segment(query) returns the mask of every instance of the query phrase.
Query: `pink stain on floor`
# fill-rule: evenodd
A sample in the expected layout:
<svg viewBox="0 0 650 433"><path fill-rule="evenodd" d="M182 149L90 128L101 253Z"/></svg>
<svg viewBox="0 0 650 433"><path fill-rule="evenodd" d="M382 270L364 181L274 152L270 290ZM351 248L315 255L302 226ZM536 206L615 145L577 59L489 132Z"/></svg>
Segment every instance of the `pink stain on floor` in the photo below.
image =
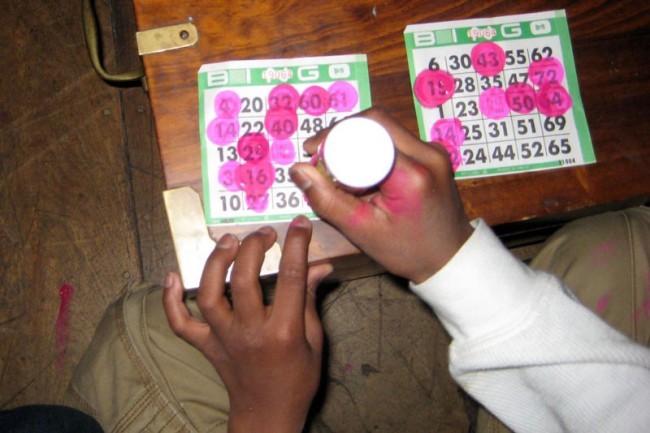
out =
<svg viewBox="0 0 650 433"><path fill-rule="evenodd" d="M55 366L57 372L61 371L65 363L67 350L69 339L69 313L70 307L74 293L74 288L65 282L59 289L60 304L56 322L56 326L55 347L56 351Z"/></svg>

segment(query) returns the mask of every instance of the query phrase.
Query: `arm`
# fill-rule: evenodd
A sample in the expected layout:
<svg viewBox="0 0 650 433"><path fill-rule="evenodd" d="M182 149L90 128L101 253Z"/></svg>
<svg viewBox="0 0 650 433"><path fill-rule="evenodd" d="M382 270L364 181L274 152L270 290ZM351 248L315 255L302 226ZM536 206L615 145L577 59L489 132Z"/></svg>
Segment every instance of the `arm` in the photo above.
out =
<svg viewBox="0 0 650 433"><path fill-rule="evenodd" d="M543 273L532 271L512 257L482 221L474 222L475 230L469 225L455 188L448 156L438 145L422 143L385 114L373 110L364 114L383 124L391 135L398 151L395 169L377 192L365 197L356 197L339 190L308 165L296 165L292 171L293 179L305 192L316 213L334 225L354 243L388 270L411 280L413 290L433 307L453 339L450 351L450 370L458 382L506 423L519 431L642 431L649 421L646 408L650 403L650 356L647 349L639 347L610 328L567 295L559 281ZM304 145L309 152L323 137L318 137Z"/></svg>
<svg viewBox="0 0 650 433"><path fill-rule="evenodd" d="M170 326L176 334L199 349L214 366L227 388L230 400L229 433L250 432L301 432L312 399L317 390L320 379L323 337L321 324L315 306L316 286L331 270L331 265L307 266L307 251L311 236L311 223L304 217L298 217L290 225L283 249L273 305L264 305L259 280L259 275L265 252L274 244L277 235L271 228L263 228L245 238L240 245L234 236L226 235L220 239L206 264L198 292L197 302L205 321L192 317L182 302L183 291L178 274L169 274L163 301ZM234 262L230 285L232 304L226 297L225 280L228 267Z"/></svg>

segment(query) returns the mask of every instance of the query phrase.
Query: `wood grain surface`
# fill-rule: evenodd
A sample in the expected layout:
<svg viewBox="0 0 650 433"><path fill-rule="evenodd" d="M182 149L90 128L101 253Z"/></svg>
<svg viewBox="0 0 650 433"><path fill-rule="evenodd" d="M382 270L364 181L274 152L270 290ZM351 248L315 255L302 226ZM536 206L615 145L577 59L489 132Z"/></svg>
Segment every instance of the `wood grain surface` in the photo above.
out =
<svg viewBox="0 0 650 433"><path fill-rule="evenodd" d="M196 74L201 64L228 60L366 53L368 57L373 103L388 110L414 132L416 126L402 32L407 24L505 15L566 8L582 96L598 162L588 166L457 182L470 217L481 216L494 225L550 216L607 205L616 206L642 203L650 197L650 149L647 145L650 127L645 120L649 113L650 83L646 59L640 52L646 50L650 41L650 5L640 1L436 1L386 1L356 0L341 2L267 1L216 2L203 1L135 0L138 29L144 30L193 20L199 31L199 43L193 47L144 57L168 189L188 184L201 191Z"/></svg>

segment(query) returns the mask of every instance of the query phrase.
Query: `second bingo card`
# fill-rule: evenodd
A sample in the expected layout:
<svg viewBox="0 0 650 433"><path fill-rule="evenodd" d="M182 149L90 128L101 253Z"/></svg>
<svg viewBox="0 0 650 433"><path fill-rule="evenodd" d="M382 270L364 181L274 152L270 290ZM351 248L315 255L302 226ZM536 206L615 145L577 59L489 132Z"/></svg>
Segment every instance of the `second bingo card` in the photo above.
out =
<svg viewBox="0 0 650 433"><path fill-rule="evenodd" d="M198 82L205 214L208 225L251 223L262 221L288 221L300 213L315 217L302 193L291 180L287 171L292 164L311 159L302 150L303 141L334 122L371 106L367 61L365 54L321 57L267 60L235 61L205 65L199 69Z"/></svg>
<svg viewBox="0 0 650 433"><path fill-rule="evenodd" d="M579 165L595 162L595 156L579 91L566 16L563 10L539 13L408 26L405 31L405 40L420 136L423 140L440 142L449 152L457 178L467 178Z"/></svg>

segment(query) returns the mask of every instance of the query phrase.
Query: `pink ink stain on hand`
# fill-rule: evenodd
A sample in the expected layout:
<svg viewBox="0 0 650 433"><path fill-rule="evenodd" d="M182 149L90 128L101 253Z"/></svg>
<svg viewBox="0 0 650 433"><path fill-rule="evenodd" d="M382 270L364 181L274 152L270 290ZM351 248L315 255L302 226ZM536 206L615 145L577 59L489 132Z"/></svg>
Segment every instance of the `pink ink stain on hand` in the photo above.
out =
<svg viewBox="0 0 650 433"><path fill-rule="evenodd" d="M562 64L556 57L545 57L530 64L528 71L529 78L534 85L539 88L550 83L561 83L565 76L565 72Z"/></svg>
<svg viewBox="0 0 650 433"><path fill-rule="evenodd" d="M318 116L327 112L330 107L330 93L325 89L319 86L311 86L304 90L304 91L300 98L299 107L312 116Z"/></svg>
<svg viewBox="0 0 650 433"><path fill-rule="evenodd" d="M347 82L343 81L338 81L329 86L328 90L331 108L338 112L348 112L353 111L357 104L359 99L358 93L354 86Z"/></svg>
<svg viewBox="0 0 650 433"><path fill-rule="evenodd" d="M413 88L414 94L421 105L427 108L434 108L443 104L452 98L455 90L455 82L453 76L446 71L426 69L417 75Z"/></svg>
<svg viewBox="0 0 650 433"><path fill-rule="evenodd" d="M498 120L506 117L510 112L510 108L507 99L505 90L498 87L492 87L482 92L479 98L479 107L484 116L490 119Z"/></svg>
<svg viewBox="0 0 650 433"><path fill-rule="evenodd" d="M505 52L499 45L493 42L487 41L478 44L474 46L471 52L471 56L472 64L477 72L482 76L491 77L500 73L505 68Z"/></svg>
<svg viewBox="0 0 650 433"><path fill-rule="evenodd" d="M417 171L422 170L419 174L399 166L394 168L386 179L380 186L380 194L372 198L371 203L383 210L385 212L397 217L419 218L421 211L421 198L417 192L418 178L422 176L427 176L422 167L416 165L413 170Z"/></svg>
<svg viewBox="0 0 650 433"><path fill-rule="evenodd" d="M56 371L60 372L65 364L67 350L69 339L69 312L74 292L74 288L65 282L59 289L60 304L56 322L55 351L56 349L55 367Z"/></svg>
<svg viewBox="0 0 650 433"><path fill-rule="evenodd" d="M567 90L559 84L555 83L550 83L542 86L536 93L536 104L540 113L546 116L551 117L559 116L564 114L572 107L572 99Z"/></svg>
<svg viewBox="0 0 650 433"><path fill-rule="evenodd" d="M506 93L506 100L509 108L513 111L520 114L527 114L533 111L536 107L536 96L535 91L531 85L527 83L514 83L507 88Z"/></svg>

